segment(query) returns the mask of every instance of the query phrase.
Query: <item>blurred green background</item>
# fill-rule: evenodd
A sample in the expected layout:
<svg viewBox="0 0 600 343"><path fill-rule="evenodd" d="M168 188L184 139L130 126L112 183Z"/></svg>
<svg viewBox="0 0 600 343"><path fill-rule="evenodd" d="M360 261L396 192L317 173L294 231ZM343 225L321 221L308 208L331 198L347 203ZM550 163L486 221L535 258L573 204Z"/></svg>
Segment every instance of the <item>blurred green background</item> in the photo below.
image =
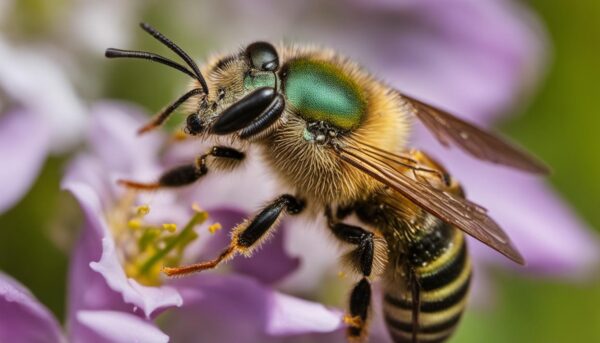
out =
<svg viewBox="0 0 600 343"><path fill-rule="evenodd" d="M581 0L574 2L531 0L526 3L539 14L549 31L553 50L548 73L528 108L501 125L500 129L512 136L543 158L556 171L549 181L592 228L600 229L600 137L599 93L600 67L600 0ZM576 283L537 279L511 275L505 271L494 274L497 297L494 307L477 311L470 311L452 342L600 342L600 282L597 277ZM64 318L69 247L76 233L77 207L69 197L56 192L67 158L50 157L41 175L27 196L14 208L0 217L0 269L12 275L30 288L36 296L60 318ZM112 63L96 68L90 65L89 78L102 81L104 89L94 91L108 98L119 98L139 103L150 111L161 107L179 93L184 85L180 76L164 68L150 68L144 63ZM57 14L69 6L69 1L22 0L7 26L13 29L7 36L25 40L35 37L44 37L46 28L60 18ZM173 39L191 47L191 54L206 54L204 47L193 39L176 20L171 20L161 12L161 7L152 2L138 17L147 20L169 32ZM136 48L154 44L136 31ZM82 90L94 95L93 85ZM64 233L65 226L73 228L71 233ZM150 82L159 78L161 82Z"/></svg>

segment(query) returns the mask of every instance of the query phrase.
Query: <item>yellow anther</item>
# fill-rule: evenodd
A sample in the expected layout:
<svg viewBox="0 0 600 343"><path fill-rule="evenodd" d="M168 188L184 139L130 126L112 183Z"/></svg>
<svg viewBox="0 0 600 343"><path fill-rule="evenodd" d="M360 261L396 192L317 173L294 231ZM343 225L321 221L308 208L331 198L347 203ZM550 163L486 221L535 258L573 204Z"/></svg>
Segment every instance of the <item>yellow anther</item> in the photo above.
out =
<svg viewBox="0 0 600 343"><path fill-rule="evenodd" d="M201 213L199 212L204 212L204 211L200 206L198 203L193 203L192 205L192 209L196 212Z"/></svg>
<svg viewBox="0 0 600 343"><path fill-rule="evenodd" d="M217 231L221 229L222 229L222 225L218 222L213 224L208 227L208 231L212 234L213 234Z"/></svg>
<svg viewBox="0 0 600 343"><path fill-rule="evenodd" d="M163 224L163 229L165 229L167 231L172 233L176 231L177 229L177 225L173 223L167 223Z"/></svg>
<svg viewBox="0 0 600 343"><path fill-rule="evenodd" d="M150 211L150 209L149 205L145 204L137 207L136 212L138 215L143 216L147 215Z"/></svg>
<svg viewBox="0 0 600 343"><path fill-rule="evenodd" d="M132 219L128 221L127 226L132 229L138 229L142 227L142 221L139 219Z"/></svg>
<svg viewBox="0 0 600 343"><path fill-rule="evenodd" d="M138 270L138 266L133 263L125 263L124 268L126 275L130 277L134 277L137 276Z"/></svg>
<svg viewBox="0 0 600 343"><path fill-rule="evenodd" d="M346 277L346 273L343 271L339 271L337 275L340 279L344 279Z"/></svg>

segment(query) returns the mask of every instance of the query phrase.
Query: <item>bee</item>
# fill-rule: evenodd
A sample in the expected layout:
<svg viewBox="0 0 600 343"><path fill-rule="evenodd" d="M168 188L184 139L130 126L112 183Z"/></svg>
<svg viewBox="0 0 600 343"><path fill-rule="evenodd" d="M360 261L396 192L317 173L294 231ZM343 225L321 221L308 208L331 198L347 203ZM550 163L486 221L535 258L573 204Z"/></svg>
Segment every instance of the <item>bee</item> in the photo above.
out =
<svg viewBox="0 0 600 343"><path fill-rule="evenodd" d="M191 185L208 173L231 170L243 164L248 146L254 145L285 191L250 218L233 228L229 246L215 259L184 266L163 268L167 276L179 276L214 268L237 255L251 255L266 239L285 215L296 215L304 211L313 216L325 215L328 231L350 249L343 259L357 275L357 281L350 293L346 321L348 340L362 343L366 338L371 317L372 280L382 278L384 317L390 334L395 342L443 342L453 333L464 310L471 277L471 267L464 234L470 235L520 265L524 260L509 238L482 207L466 199L459 183L437 162L423 152L406 147L412 120L420 120L443 145L456 145L478 159L538 174L546 174L549 170L542 162L503 139L449 113L396 90L373 76L351 60L330 50L307 46L255 42L232 53L215 56L201 68L177 45L149 25L142 23L141 28L178 55L185 64L148 52L107 48L106 57L147 59L173 68L193 78L191 88L138 131L144 133L159 127L181 105L186 104L189 111L185 126L186 134L203 139L220 136L228 137L229 145L215 145L192 162L167 171L154 182L120 181L124 186L140 190ZM349 217L359 220L360 225L348 224Z"/></svg>

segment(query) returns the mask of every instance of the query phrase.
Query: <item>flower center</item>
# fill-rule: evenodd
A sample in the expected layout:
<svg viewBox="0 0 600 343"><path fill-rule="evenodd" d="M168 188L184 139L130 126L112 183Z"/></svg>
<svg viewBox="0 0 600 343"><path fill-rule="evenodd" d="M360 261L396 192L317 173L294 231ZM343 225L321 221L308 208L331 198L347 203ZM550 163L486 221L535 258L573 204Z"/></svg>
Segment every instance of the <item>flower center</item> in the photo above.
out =
<svg viewBox="0 0 600 343"><path fill-rule="evenodd" d="M136 206L136 195L132 192L127 192L107 214L107 219L115 240L115 245L127 276L133 278L141 284L151 286L156 286L162 283L161 271L164 266L176 266L181 264L186 247L199 237L194 230L195 226L204 222L208 217L208 212L201 210L197 205L192 206L193 214L191 218L183 228L179 229L175 223L164 223L160 225L151 224L146 221L146 217L150 210L149 204Z"/></svg>

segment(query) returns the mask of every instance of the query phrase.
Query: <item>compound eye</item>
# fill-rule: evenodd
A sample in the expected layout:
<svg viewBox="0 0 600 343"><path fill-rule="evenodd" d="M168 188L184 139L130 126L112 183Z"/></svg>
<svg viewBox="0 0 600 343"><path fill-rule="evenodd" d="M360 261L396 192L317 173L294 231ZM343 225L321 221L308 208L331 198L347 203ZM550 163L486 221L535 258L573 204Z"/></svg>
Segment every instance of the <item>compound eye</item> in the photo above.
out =
<svg viewBox="0 0 600 343"><path fill-rule="evenodd" d="M263 71L276 71L279 65L279 60L277 52L274 47L270 43L264 42L256 42L249 45L246 49L246 54L248 58L251 63L253 68Z"/></svg>

